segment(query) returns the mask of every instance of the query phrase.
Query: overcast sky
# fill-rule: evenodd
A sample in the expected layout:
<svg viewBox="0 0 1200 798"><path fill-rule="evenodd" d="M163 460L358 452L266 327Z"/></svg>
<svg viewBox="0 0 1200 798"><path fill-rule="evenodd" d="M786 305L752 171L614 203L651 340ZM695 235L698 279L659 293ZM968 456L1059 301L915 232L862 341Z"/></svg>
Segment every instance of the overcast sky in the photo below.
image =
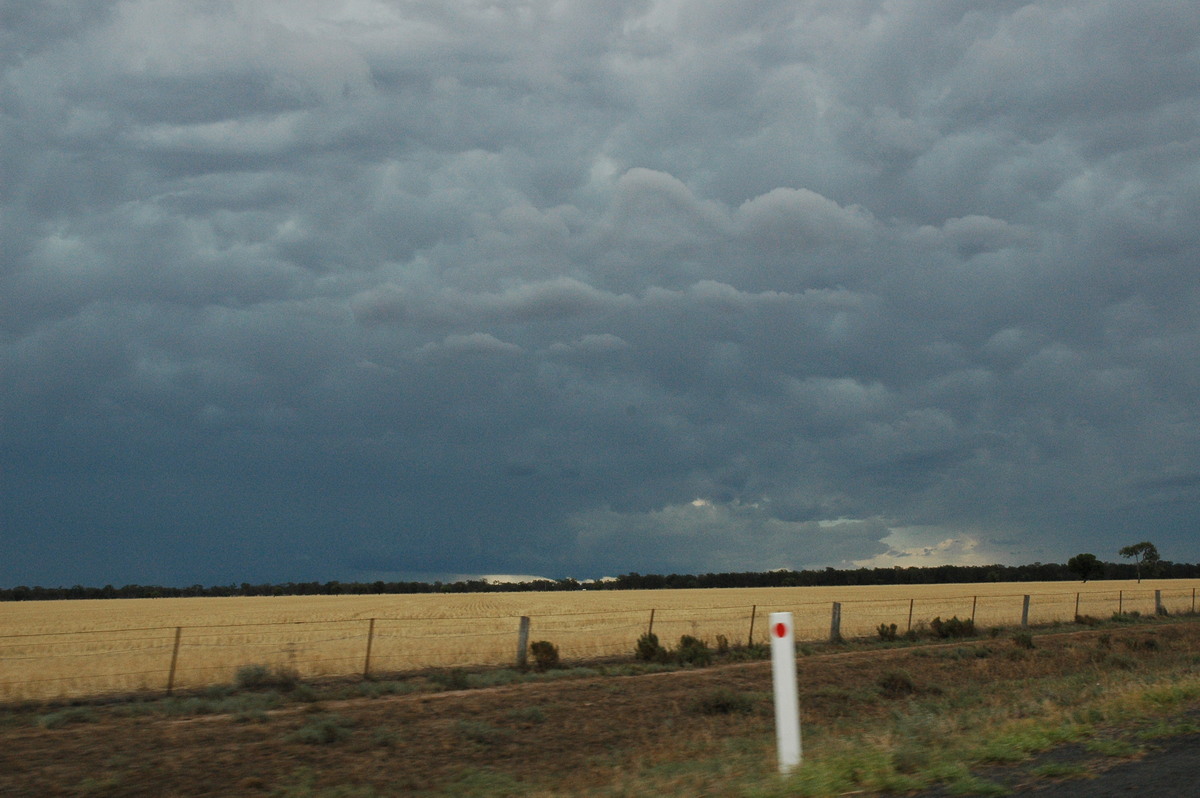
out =
<svg viewBox="0 0 1200 798"><path fill-rule="evenodd" d="M1166 560L1200 560L1200 14L1192 3L1116 0L887 2L282 0L75 2L0 2L0 584L169 584L415 578L504 573L586 578L621 573L1059 561L1086 550L1114 562L1119 547L1149 538Z"/></svg>

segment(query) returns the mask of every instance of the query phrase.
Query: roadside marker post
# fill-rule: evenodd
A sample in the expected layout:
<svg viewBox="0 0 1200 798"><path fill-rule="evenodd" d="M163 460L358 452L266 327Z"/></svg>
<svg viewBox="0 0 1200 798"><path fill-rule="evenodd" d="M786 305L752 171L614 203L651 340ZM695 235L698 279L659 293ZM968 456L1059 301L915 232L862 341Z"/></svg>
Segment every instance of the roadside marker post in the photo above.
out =
<svg viewBox="0 0 1200 798"><path fill-rule="evenodd" d="M782 775L789 775L800 765L802 759L793 615L789 612L770 613L769 619L771 643L773 682L779 769Z"/></svg>

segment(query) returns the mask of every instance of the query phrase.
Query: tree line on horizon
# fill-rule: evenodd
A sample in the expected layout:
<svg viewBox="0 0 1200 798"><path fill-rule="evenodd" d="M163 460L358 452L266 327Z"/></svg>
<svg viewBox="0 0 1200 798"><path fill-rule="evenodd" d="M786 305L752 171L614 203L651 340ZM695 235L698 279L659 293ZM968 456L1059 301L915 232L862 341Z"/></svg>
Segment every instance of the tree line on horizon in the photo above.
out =
<svg viewBox="0 0 1200 798"><path fill-rule="evenodd" d="M1088 554L1087 567L1081 575L1079 554L1067 563L1035 563L1024 565L955 565L843 569L777 570L762 572L735 572L692 574L642 574L635 572L601 580L541 579L515 583L491 582L481 578L450 582L384 582L299 582L176 587L149 585L48 587L23 585L0 589L0 601L197 597L402 594L601 590L635 590L813 586L911 585L960 583L1064 581L1096 579L1120 580L1152 577L1170 579L1200 578L1200 564L1178 563L1154 559L1125 563L1102 562Z"/></svg>

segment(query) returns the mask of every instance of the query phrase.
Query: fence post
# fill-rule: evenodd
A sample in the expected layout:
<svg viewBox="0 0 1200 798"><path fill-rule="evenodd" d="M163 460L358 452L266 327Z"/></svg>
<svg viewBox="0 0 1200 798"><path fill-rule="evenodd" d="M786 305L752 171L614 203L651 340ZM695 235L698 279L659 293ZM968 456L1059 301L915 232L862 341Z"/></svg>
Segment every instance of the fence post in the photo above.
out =
<svg viewBox="0 0 1200 798"><path fill-rule="evenodd" d="M370 679L370 669L373 641L373 635L376 618L370 618L366 646L363 673L363 679Z"/></svg>
<svg viewBox="0 0 1200 798"><path fill-rule="evenodd" d="M971 618L972 626L975 622L976 614L976 610L978 595L973 596L972 610L971 614Z"/></svg>
<svg viewBox="0 0 1200 798"><path fill-rule="evenodd" d="M1023 600L1023 607L1021 624L1023 628L1027 628L1029 621L1028 621L1030 602L1030 595L1024 595Z"/></svg>
<svg viewBox="0 0 1200 798"><path fill-rule="evenodd" d="M522 670L527 667L528 642L530 625L530 616L521 616L519 624L517 656L517 668Z"/></svg>
<svg viewBox="0 0 1200 798"><path fill-rule="evenodd" d="M830 640L831 643L837 643L843 641L840 630L841 620L841 602L833 602L832 607L831 621Z"/></svg>
<svg viewBox="0 0 1200 798"><path fill-rule="evenodd" d="M1192 588L1192 607L1191 611L1193 615L1196 613L1196 588Z"/></svg>
<svg viewBox="0 0 1200 798"><path fill-rule="evenodd" d="M171 696L173 692L177 663L180 646L182 627L176 626L175 631L174 642L167 683L166 692L166 696Z"/></svg>
<svg viewBox="0 0 1200 798"><path fill-rule="evenodd" d="M649 625L647 635L653 635L653 630L655 615L655 609L652 608L650 612Z"/></svg>
<svg viewBox="0 0 1200 798"><path fill-rule="evenodd" d="M1081 593L1077 592L1076 597L1074 614L1074 618L1077 622L1080 617L1079 606L1080 608L1080 594Z"/></svg>
<svg viewBox="0 0 1200 798"><path fill-rule="evenodd" d="M1161 591L1157 589L1154 591L1155 605L1155 611L1156 615L1161 616L1167 614L1164 606L1162 602Z"/></svg>
<svg viewBox="0 0 1200 798"><path fill-rule="evenodd" d="M753 644L753 634L755 622L757 605L753 605L747 642L747 647Z"/></svg>
<svg viewBox="0 0 1200 798"><path fill-rule="evenodd" d="M1123 615L1123 590L1119 590L1119 594L1118 615Z"/></svg>
<svg viewBox="0 0 1200 798"><path fill-rule="evenodd" d="M910 605L908 614L908 618L906 631L911 631L912 627L913 608L915 599L910 598Z"/></svg>

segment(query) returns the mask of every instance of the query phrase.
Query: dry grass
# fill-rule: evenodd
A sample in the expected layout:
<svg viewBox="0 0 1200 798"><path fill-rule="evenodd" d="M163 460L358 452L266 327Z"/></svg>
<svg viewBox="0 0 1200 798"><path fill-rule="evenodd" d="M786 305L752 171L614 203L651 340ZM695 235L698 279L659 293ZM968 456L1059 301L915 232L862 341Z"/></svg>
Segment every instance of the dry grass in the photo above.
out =
<svg viewBox="0 0 1200 798"><path fill-rule="evenodd" d="M873 636L880 623L896 623L901 631L920 626L935 617L973 617L981 628L1019 625L1023 595L1031 595L1030 623L1068 622L1075 616L1078 593L1080 614L1108 618L1118 611L1153 614L1156 588L1170 613L1192 611L1197 580L1133 582L952 584L948 585L586 592L161 599L6 603L0 621L0 700L37 699L142 690L160 691L166 687L177 627L182 627L175 685L182 688L230 682L238 666L257 662L293 670L306 677L363 673L370 619L375 619L371 655L372 672L403 671L423 668L510 663L515 657L517 622L522 614L532 617L532 639L553 641L565 660L629 654L654 615L654 632L667 643L685 634L713 641L722 634L733 644L746 642L752 630L755 641L766 640L767 612L793 611L799 639L819 640L828 636L831 602L842 602L842 632L846 637Z"/></svg>

